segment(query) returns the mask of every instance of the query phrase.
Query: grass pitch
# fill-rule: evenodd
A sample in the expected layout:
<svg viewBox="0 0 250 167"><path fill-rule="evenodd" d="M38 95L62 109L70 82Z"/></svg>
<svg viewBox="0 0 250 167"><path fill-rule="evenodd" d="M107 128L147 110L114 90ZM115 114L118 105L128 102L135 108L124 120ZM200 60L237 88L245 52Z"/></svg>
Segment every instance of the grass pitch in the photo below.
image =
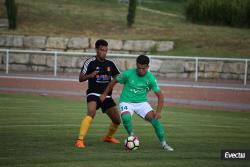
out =
<svg viewBox="0 0 250 167"><path fill-rule="evenodd" d="M236 160L226 161L220 160L220 153L221 149L250 149L250 113L186 109L167 107L162 112L162 122L165 126L169 142L175 149L175 152L166 152L160 148L159 143L150 124L144 121L137 116L133 117L135 131L141 142L140 149L132 152L124 149L122 144L116 145L101 142L100 139L106 132L110 121L107 116L98 111L97 115L90 127L86 140L86 149L81 150L74 147L74 143L79 131L79 127L82 117L86 115L86 104L81 101L73 100L58 99L49 97L0 94L0 167L18 167L22 166L29 167L77 167L81 166L88 167L104 167L117 166L122 167L129 166L138 167L195 166L249 166L250 161L242 161ZM127 136L123 127L121 126L116 135L122 142Z"/></svg>

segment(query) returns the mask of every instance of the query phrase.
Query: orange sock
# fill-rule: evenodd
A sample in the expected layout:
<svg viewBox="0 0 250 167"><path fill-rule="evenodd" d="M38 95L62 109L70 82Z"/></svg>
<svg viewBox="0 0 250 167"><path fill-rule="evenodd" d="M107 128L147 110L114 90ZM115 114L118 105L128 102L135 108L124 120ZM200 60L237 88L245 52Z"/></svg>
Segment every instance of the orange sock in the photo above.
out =
<svg viewBox="0 0 250 167"><path fill-rule="evenodd" d="M83 140L84 139L86 135L88 130L93 118L89 116L86 116L82 121L80 128L79 137L77 138Z"/></svg>
<svg viewBox="0 0 250 167"><path fill-rule="evenodd" d="M109 127L109 129L107 135L108 136L113 136L117 129L118 129L119 125L117 124L111 123Z"/></svg>

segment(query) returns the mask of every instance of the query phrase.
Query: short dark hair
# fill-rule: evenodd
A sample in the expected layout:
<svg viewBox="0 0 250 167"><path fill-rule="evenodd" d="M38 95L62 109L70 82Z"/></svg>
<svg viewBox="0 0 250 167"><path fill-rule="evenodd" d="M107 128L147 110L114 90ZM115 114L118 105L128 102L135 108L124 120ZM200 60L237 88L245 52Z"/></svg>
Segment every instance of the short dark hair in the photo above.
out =
<svg viewBox="0 0 250 167"><path fill-rule="evenodd" d="M149 57L144 55L141 55L137 57L136 61L138 64L142 64L142 65L146 64L149 65L150 59L149 61Z"/></svg>
<svg viewBox="0 0 250 167"><path fill-rule="evenodd" d="M106 46L107 47L108 46L108 42L107 41L103 39L98 39L100 40L97 40L95 44L95 48L99 48L101 46Z"/></svg>

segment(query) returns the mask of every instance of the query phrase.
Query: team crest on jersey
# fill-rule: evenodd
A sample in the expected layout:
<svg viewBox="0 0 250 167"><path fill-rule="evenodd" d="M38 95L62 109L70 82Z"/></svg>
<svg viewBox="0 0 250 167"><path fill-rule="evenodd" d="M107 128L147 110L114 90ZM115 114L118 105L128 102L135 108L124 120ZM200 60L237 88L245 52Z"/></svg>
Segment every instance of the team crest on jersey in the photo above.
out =
<svg viewBox="0 0 250 167"><path fill-rule="evenodd" d="M109 72L110 71L110 67L107 67L107 71Z"/></svg>

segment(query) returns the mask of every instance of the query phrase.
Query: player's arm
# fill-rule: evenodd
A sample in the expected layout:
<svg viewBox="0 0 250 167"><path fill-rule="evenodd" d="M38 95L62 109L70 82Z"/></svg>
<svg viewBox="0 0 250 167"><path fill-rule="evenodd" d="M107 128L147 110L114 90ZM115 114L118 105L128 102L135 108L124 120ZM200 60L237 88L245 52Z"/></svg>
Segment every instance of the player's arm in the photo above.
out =
<svg viewBox="0 0 250 167"><path fill-rule="evenodd" d="M157 109L155 115L155 119L157 119L161 118L161 112L164 102L164 97L159 86L157 82L157 79L152 75L150 79L152 80L150 80L151 82L151 88L157 97L158 99Z"/></svg>
<svg viewBox="0 0 250 167"><path fill-rule="evenodd" d="M116 77L114 77L109 83L107 87L100 97L99 97L101 101L102 102L103 102L108 94L113 88L117 82Z"/></svg>
<svg viewBox="0 0 250 167"><path fill-rule="evenodd" d="M81 72L79 75L79 82L83 82L91 78L94 78L98 72L99 71L93 71L92 73L88 74L88 75Z"/></svg>
<svg viewBox="0 0 250 167"><path fill-rule="evenodd" d="M86 60L83 65L81 69L81 71L79 75L79 82L83 82L91 78L94 78L99 71L95 70L94 71L91 63L91 61L95 59L92 58L90 58Z"/></svg>
<svg viewBox="0 0 250 167"><path fill-rule="evenodd" d="M157 95L158 100L157 109L155 115L155 119L160 119L161 117L161 112L164 102L164 97L161 91L157 91L159 92L155 92L156 97Z"/></svg>

